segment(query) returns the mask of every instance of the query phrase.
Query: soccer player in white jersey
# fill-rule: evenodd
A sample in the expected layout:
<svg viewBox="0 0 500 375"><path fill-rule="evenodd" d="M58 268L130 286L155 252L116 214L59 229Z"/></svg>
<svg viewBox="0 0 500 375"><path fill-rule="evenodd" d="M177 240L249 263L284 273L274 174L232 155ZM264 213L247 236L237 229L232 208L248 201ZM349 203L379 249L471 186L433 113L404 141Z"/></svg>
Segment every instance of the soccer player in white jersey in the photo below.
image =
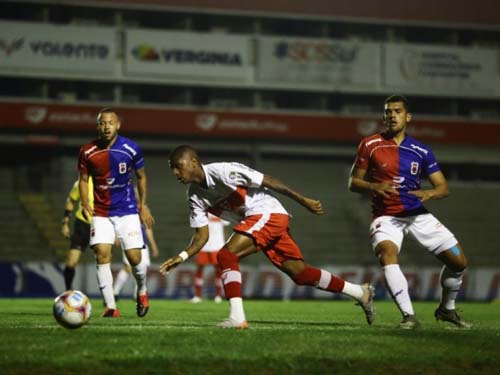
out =
<svg viewBox="0 0 500 375"><path fill-rule="evenodd" d="M204 284L204 280L203 273L206 265L212 265L214 269L214 280L216 292L215 293L214 302L219 303L222 301L221 293L222 289L221 271L217 261L217 253L224 245L226 240L225 239L224 229L229 223L216 216L209 214L209 237L207 242L201 250L196 256L196 261L197 267L194 278L194 296L190 301L193 303L198 303L202 302L202 291Z"/></svg>
<svg viewBox="0 0 500 375"><path fill-rule="evenodd" d="M166 273L200 251L209 238L208 215L210 213L237 224L232 228L234 232L219 252L217 258L222 271L222 279L226 298L230 301L230 317L217 325L222 328L249 328L242 302L242 281L239 265L239 259L259 251L263 252L274 265L288 275L296 284L314 286L320 289L347 295L355 299L362 308L370 325L375 317L373 302L374 289L370 284L359 285L350 283L324 270L306 264L299 248L289 233L289 214L277 199L269 193L268 189L287 196L300 204L314 214L323 214L321 202L306 197L286 185L277 179L259 172L239 163L223 163L201 164L197 153L191 146L178 146L171 154L169 161L174 176L183 184L189 184L188 197L190 212L190 225L195 231L190 244L176 256L165 261L160 267L160 273Z"/></svg>
<svg viewBox="0 0 500 375"><path fill-rule="evenodd" d="M403 319L399 326L404 329L413 329L421 326L415 315L408 290L408 283L398 264L398 255L404 238L407 234L412 237L424 248L444 264L441 274L442 297L441 302L434 315L436 319L452 323L461 328L468 328L472 325L460 318L455 308L455 300L459 292L467 262L464 252L454 235L427 210L422 203L431 199L441 199L448 196L448 185L431 149L405 133L408 125L412 118L407 99L399 95L393 95L386 99L384 111L385 132L367 137L360 142L348 186L352 192L370 193L372 200L373 220L370 227L370 237L373 248L383 269L386 282L392 296L402 314ZM428 178L432 185L431 189L421 189L422 178Z"/></svg>

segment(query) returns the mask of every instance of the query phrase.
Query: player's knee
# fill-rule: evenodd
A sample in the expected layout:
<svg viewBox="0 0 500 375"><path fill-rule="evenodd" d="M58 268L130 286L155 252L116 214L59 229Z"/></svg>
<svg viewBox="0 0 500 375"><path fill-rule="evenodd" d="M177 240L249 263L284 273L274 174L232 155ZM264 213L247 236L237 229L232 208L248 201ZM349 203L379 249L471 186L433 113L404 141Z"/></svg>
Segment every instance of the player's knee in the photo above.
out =
<svg viewBox="0 0 500 375"><path fill-rule="evenodd" d="M457 244L446 251L445 255L446 265L449 268L454 272L464 272L467 267L467 259L461 247Z"/></svg>
<svg viewBox="0 0 500 375"><path fill-rule="evenodd" d="M467 267L467 261L465 257L461 260L455 263L447 265L447 267L451 269L452 271L457 273L461 273L465 271Z"/></svg>
<svg viewBox="0 0 500 375"><path fill-rule="evenodd" d="M238 258L237 255L236 255L225 248L222 248L217 254L217 260L219 265L221 269L227 268L231 263L238 262Z"/></svg>
<svg viewBox="0 0 500 375"><path fill-rule="evenodd" d="M464 272L466 270L467 266L467 260L465 256L463 256L461 262L457 265L458 270L455 272Z"/></svg>
<svg viewBox="0 0 500 375"><path fill-rule="evenodd" d="M141 263L141 259L142 260L140 255L134 255L132 256L128 256L127 258L130 264L130 266L134 267L139 265Z"/></svg>
<svg viewBox="0 0 500 375"><path fill-rule="evenodd" d="M295 275L302 273L307 266L302 260L293 260L289 259L284 261L281 266L280 269L288 275L293 279L294 279Z"/></svg>
<svg viewBox="0 0 500 375"><path fill-rule="evenodd" d="M391 264L398 264L398 254L399 250L396 245L388 241L383 241L375 248L375 252L380 264L383 266Z"/></svg>

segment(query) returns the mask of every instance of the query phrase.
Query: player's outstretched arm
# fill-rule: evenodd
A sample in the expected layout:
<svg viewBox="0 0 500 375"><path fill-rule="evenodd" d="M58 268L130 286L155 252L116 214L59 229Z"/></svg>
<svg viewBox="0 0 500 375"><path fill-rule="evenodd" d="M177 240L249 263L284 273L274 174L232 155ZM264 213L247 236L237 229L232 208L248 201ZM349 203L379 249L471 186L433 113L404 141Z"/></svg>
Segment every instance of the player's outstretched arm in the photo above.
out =
<svg viewBox="0 0 500 375"><path fill-rule="evenodd" d="M187 248L186 248L177 255L166 260L160 267L160 273L165 274L174 269L180 264L189 258L197 253L201 250L208 240L209 236L209 232L208 225L195 229L195 232L190 243Z"/></svg>
<svg viewBox="0 0 500 375"><path fill-rule="evenodd" d="M279 180L273 177L268 175L264 175L262 186L266 187L272 190L289 197L306 208L311 212L315 214L323 214L324 212L321 202L304 196L298 192L292 189L288 186Z"/></svg>

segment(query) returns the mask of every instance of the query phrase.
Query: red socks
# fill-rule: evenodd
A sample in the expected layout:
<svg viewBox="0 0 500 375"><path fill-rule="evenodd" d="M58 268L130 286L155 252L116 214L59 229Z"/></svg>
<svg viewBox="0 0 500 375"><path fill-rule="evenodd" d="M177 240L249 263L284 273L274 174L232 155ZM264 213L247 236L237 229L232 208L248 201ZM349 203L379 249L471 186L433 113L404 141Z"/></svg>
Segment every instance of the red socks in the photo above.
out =
<svg viewBox="0 0 500 375"><path fill-rule="evenodd" d="M316 268L306 265L303 271L292 278L296 284L301 285L307 285L314 286L320 289L326 290L339 293L343 290L345 282L343 279L339 278L324 270Z"/></svg>
<svg viewBox="0 0 500 375"><path fill-rule="evenodd" d="M242 293L241 282L242 282L241 275L239 267L239 258L234 254L225 248L224 248L218 252L217 257L220 269L222 270L221 276L224 288L226 298L229 299L235 297L242 297Z"/></svg>
<svg viewBox="0 0 500 375"><path fill-rule="evenodd" d="M194 278L194 282L195 296L200 297L200 299L202 295L203 279L203 269L198 268L196 271Z"/></svg>
<svg viewBox="0 0 500 375"><path fill-rule="evenodd" d="M222 280L226 297L228 299L235 297L242 297L241 276L239 265L239 258L228 250L224 248L218 252L217 259L222 272ZM314 286L320 289L339 293L343 290L345 283L344 279L339 278L324 270L316 268L306 265L303 271L291 278L299 285L307 285Z"/></svg>

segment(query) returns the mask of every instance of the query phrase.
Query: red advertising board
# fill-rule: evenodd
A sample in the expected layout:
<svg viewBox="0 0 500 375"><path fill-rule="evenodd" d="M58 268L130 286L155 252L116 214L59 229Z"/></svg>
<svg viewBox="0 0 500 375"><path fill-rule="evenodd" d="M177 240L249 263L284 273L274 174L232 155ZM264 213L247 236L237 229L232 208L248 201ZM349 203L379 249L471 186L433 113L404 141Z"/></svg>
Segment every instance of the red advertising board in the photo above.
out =
<svg viewBox="0 0 500 375"><path fill-rule="evenodd" d="M381 121L375 117L348 117L328 115L301 115L274 113L263 113L236 111L193 110L135 107L117 107L116 109L122 117L122 132L155 135L187 136L209 138L260 139L275 140L297 140L327 142L355 142L382 129ZM59 132L69 133L96 132L96 115L100 108L96 106L47 104L43 103L20 103L0 102L0 131L5 133L30 130L39 134ZM460 121L424 120L417 119L409 126L409 133L422 141L449 144L480 145L500 145L500 123L495 123Z"/></svg>
<svg viewBox="0 0 500 375"><path fill-rule="evenodd" d="M438 1L424 0L417 1L383 0L334 1L330 0L297 0L291 1L277 0L273 1L263 0L244 1L210 0L120 0L120 4L126 8L128 3L135 9L139 6L155 9L159 7L201 10L205 9L217 12L225 11L242 12L274 13L281 15L297 14L302 15L318 15L324 17L347 17L351 19L360 19L364 21L368 19L410 21L427 21L443 23L468 23L480 25L499 25L500 19L498 1L492 0L463 1L449 0L442 0ZM92 5L97 2L106 5L116 6L116 1L108 0L86 0Z"/></svg>

